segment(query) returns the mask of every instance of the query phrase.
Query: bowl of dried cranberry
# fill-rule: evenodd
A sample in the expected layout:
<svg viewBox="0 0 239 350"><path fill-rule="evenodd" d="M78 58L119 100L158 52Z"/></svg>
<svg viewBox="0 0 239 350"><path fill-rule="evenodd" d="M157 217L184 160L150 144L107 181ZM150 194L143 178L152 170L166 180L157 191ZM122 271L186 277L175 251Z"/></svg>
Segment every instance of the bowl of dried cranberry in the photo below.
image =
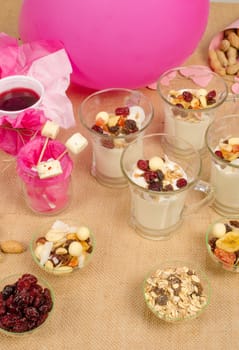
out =
<svg viewBox="0 0 239 350"><path fill-rule="evenodd" d="M20 336L32 333L41 328L49 319L53 311L54 301L54 293L48 282L31 274L27 273L25 274L17 274L8 276L0 280L0 333L11 336Z"/></svg>
<svg viewBox="0 0 239 350"><path fill-rule="evenodd" d="M239 218L233 217L232 218L226 217L221 217L209 225L206 234L206 245L209 255L215 263L216 263L225 270L233 272L239 272Z"/></svg>

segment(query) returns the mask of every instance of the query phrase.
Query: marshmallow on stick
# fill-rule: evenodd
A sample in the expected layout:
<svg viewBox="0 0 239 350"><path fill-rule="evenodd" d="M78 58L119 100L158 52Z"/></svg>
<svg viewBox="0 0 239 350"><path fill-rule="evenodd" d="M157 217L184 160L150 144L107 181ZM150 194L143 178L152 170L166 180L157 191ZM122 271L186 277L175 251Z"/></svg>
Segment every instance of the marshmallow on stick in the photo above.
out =
<svg viewBox="0 0 239 350"><path fill-rule="evenodd" d="M41 161L47 146L49 139L56 139L57 136L60 130L60 129L59 125L52 121L50 121L48 120L44 125L41 131L41 135L46 137L43 147L38 160L38 165Z"/></svg>
<svg viewBox="0 0 239 350"><path fill-rule="evenodd" d="M40 162L37 166L38 176L39 174L40 179L44 179L52 177L54 177L63 173L61 165L59 160L51 159L48 160L44 162Z"/></svg>
<svg viewBox="0 0 239 350"><path fill-rule="evenodd" d="M79 154L88 144L88 142L86 138L84 137L79 133L75 133L65 142L66 150L57 157L57 160L59 160L69 151L74 154Z"/></svg>

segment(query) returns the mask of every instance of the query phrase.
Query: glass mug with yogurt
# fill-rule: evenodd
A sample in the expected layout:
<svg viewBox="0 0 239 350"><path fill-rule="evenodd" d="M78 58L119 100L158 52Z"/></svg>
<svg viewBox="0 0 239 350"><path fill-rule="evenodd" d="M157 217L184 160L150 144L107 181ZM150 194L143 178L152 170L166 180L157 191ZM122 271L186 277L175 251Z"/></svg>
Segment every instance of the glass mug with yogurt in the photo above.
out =
<svg viewBox="0 0 239 350"><path fill-rule="evenodd" d="M80 107L80 120L89 133L93 148L93 158L91 170L91 174L103 185L110 187L123 187L127 186L127 181L122 172L120 165L120 158L124 148L132 141L140 142L141 137L153 118L153 108L151 102L145 95L138 91L117 88L102 90L87 97L82 103Z"/></svg>
<svg viewBox="0 0 239 350"><path fill-rule="evenodd" d="M186 66L172 69L164 73L160 78L157 85L158 92L164 103L165 122L164 127L164 132L170 135L180 137L192 144L195 148L201 152L205 151L205 133L208 127L214 119L219 107L223 102L227 100L228 94L227 86L223 78L211 71L208 67L202 66Z"/></svg>
<svg viewBox="0 0 239 350"><path fill-rule="evenodd" d="M44 92L44 88L40 81L32 77L23 75L13 75L0 79L0 116L7 116L15 119L18 114L30 108L38 108L42 101Z"/></svg>
<svg viewBox="0 0 239 350"><path fill-rule="evenodd" d="M214 120L206 132L206 144L211 156L211 167L210 182L214 188L215 196L215 200L213 203L213 207L219 214L224 216L226 215L231 216L233 215L238 216L239 210L239 115L230 115Z"/></svg>
<svg viewBox="0 0 239 350"><path fill-rule="evenodd" d="M143 237L155 240L159 240L168 239L179 226L185 216L194 212L212 200L213 196L212 187L206 182L199 179L201 168L201 161L199 152L183 139L173 137L166 134L150 134L142 138L140 148L137 142L133 142L127 146L123 152L121 159L121 164L122 170L130 186L131 200L131 223L135 230ZM197 190L203 193L203 198L198 199L196 195ZM191 198L188 204L187 202L189 197ZM188 196L189 192L192 196Z"/></svg>

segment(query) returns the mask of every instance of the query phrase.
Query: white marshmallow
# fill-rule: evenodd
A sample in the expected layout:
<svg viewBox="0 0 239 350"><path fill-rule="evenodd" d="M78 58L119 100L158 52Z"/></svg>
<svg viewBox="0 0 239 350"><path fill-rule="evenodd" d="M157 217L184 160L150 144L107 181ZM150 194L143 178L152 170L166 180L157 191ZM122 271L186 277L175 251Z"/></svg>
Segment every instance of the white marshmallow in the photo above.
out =
<svg viewBox="0 0 239 350"><path fill-rule="evenodd" d="M56 139L57 136L60 130L60 126L54 122L48 120L44 125L41 131L41 135L47 137L47 138Z"/></svg>
<svg viewBox="0 0 239 350"><path fill-rule="evenodd" d="M44 179L52 177L59 175L63 173L61 165L59 161L60 160L47 160L49 161L41 162L37 165L38 176L39 174L40 179Z"/></svg>
<svg viewBox="0 0 239 350"><path fill-rule="evenodd" d="M88 144L88 142L86 138L84 137L79 133L75 133L66 141L65 145L69 151L75 154L77 154L81 152Z"/></svg>

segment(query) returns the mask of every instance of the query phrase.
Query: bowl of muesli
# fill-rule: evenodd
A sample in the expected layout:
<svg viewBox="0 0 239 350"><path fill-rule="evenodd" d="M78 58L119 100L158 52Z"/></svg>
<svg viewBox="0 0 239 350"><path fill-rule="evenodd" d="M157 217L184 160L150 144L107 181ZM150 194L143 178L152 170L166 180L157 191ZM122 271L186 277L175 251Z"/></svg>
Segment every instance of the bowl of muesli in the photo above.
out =
<svg viewBox="0 0 239 350"><path fill-rule="evenodd" d="M230 218L226 217L222 217L214 222L208 227L206 234L206 245L209 255L215 263L216 263L225 270L233 272L239 272L239 218L234 217Z"/></svg>
<svg viewBox="0 0 239 350"><path fill-rule="evenodd" d="M171 261L162 263L148 273L143 283L143 293L145 301L149 309L160 319L173 323L196 318L204 312L210 301L211 289L210 283L205 273L199 268L187 262L181 261Z"/></svg>

